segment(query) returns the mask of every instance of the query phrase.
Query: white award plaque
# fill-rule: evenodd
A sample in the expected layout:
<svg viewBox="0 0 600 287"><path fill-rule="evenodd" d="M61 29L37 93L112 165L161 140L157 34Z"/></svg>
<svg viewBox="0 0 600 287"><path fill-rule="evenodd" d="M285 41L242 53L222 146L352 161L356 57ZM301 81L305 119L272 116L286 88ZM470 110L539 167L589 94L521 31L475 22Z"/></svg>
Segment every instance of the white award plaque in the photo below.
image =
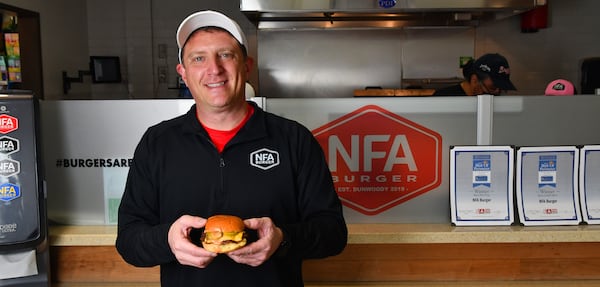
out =
<svg viewBox="0 0 600 287"><path fill-rule="evenodd" d="M458 226L511 225L514 219L513 212L513 191L514 149L509 146L453 146L450 151L450 187L451 217L452 223Z"/></svg>
<svg viewBox="0 0 600 287"><path fill-rule="evenodd" d="M583 146L580 151L580 161L579 176L581 208L583 214L581 219L589 224L600 224L600 145L589 145L587 146Z"/></svg>
<svg viewBox="0 0 600 287"><path fill-rule="evenodd" d="M521 223L526 226L543 225L577 225L582 221L579 207L578 176L579 149L574 146L556 146L554 147L520 147L517 152L517 163L516 184L517 204Z"/></svg>

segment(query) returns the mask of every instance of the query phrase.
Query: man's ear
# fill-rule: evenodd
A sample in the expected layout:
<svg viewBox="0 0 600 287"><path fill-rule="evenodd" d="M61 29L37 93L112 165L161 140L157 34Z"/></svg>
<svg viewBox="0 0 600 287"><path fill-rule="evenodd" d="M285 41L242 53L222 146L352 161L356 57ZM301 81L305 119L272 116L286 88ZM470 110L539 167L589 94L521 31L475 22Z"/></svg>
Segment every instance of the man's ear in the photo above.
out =
<svg viewBox="0 0 600 287"><path fill-rule="evenodd" d="M477 85L479 82L478 76L475 74L471 74L469 81L470 84L473 85Z"/></svg>
<svg viewBox="0 0 600 287"><path fill-rule="evenodd" d="M177 72L181 77L184 82L186 81L185 66L184 68L183 64L177 64L176 69Z"/></svg>

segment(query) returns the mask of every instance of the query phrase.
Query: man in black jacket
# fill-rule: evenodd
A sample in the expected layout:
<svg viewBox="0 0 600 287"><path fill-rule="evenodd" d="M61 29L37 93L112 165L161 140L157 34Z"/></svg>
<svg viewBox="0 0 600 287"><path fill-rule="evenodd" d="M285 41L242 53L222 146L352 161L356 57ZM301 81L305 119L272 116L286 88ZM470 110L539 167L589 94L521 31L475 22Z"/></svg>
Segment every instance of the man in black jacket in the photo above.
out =
<svg viewBox="0 0 600 287"><path fill-rule="evenodd" d="M146 131L136 149L119 211L117 250L126 261L136 266L161 266L161 286L303 286L301 266L304 259L325 257L340 254L347 242L347 232L340 201L335 192L331 176L321 148L308 129L298 123L264 111L256 105L245 100L245 87L253 62L246 52L247 41L240 27L225 15L212 11L202 11L191 15L180 24L177 34L180 62L177 69L196 102L187 114L155 125ZM200 235L208 217L217 214L231 214L243 218L247 229L252 235L246 247L224 254L212 253L200 247Z"/></svg>

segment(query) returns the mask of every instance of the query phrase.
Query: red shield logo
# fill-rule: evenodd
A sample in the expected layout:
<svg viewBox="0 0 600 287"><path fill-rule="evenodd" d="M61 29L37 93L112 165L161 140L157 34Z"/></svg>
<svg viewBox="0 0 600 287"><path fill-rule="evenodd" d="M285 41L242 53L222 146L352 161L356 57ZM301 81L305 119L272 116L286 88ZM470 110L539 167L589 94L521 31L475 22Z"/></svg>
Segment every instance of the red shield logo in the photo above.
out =
<svg viewBox="0 0 600 287"><path fill-rule="evenodd" d="M438 187L441 183L442 159L442 138L438 133L375 105L369 105L352 112L314 130L313 133L325 152L337 192L344 205L367 215L375 215Z"/></svg>
<svg viewBox="0 0 600 287"><path fill-rule="evenodd" d="M4 134L9 133L18 129L18 119L14 117L5 114L1 114L3 115L0 115L0 133Z"/></svg>

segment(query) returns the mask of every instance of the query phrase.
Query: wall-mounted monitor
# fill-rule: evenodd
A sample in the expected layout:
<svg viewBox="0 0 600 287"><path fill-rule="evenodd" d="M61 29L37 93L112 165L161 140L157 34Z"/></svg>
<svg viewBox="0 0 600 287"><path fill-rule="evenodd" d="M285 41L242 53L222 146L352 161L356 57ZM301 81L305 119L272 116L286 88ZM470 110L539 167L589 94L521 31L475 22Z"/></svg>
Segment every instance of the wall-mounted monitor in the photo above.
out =
<svg viewBox="0 0 600 287"><path fill-rule="evenodd" d="M118 56L90 56L90 70L92 77L92 83L120 83L121 81L120 61Z"/></svg>

